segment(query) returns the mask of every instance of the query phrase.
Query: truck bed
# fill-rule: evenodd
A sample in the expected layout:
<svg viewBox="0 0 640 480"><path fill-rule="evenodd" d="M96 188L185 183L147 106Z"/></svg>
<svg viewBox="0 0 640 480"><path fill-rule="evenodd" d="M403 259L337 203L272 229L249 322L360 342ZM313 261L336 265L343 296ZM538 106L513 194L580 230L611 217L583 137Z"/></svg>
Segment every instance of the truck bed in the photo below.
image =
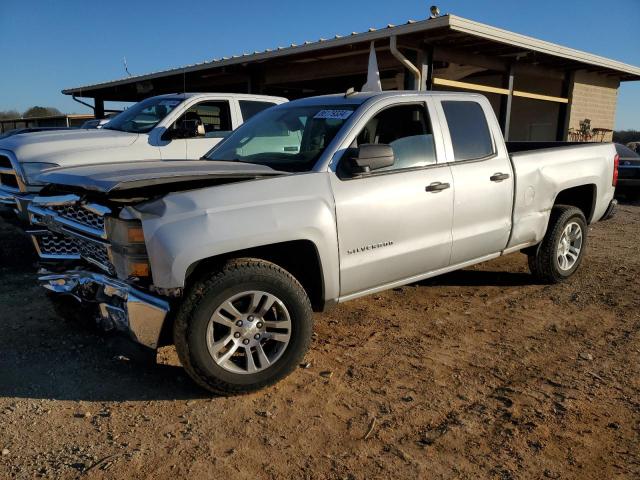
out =
<svg viewBox="0 0 640 480"><path fill-rule="evenodd" d="M558 193L574 188L581 188L574 194L586 196L586 202L593 205L592 211L586 214L588 223L597 221L604 215L613 197L614 190L612 183L615 148L612 143L558 142L512 142L507 144L515 174L515 187L513 218L518 220L514 223L509 247L514 248L519 245L539 243L545 233L550 213Z"/></svg>

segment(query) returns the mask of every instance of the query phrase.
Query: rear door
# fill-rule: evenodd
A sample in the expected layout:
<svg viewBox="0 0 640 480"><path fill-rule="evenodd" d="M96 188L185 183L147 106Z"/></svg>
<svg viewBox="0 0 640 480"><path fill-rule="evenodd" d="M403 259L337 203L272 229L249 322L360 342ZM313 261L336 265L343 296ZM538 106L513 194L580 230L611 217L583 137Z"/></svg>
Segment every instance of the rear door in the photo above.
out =
<svg viewBox="0 0 640 480"><path fill-rule="evenodd" d="M370 290L424 274L448 266L451 247L451 227L453 208L452 176L448 165L437 163L444 156L443 143L437 123L430 120L433 116L427 108L423 97L422 101L378 107L378 111L360 122L345 145L354 148L363 143L387 144L392 147L396 160L393 166L357 176L349 175L340 164L347 161L348 149L330 176L336 207L341 277L341 297L357 296Z"/></svg>
<svg viewBox="0 0 640 480"><path fill-rule="evenodd" d="M511 230L514 179L510 160L494 113L488 101L468 96L451 96L436 101L442 121L448 160L451 168L455 190L455 197L453 215L451 264L455 265L502 251L507 245Z"/></svg>

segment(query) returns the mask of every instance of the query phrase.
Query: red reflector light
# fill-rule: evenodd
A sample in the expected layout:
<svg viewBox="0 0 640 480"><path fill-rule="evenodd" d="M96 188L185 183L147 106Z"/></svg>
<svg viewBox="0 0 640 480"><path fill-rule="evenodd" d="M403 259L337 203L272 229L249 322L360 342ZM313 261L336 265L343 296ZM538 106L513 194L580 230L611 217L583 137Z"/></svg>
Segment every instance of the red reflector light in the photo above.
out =
<svg viewBox="0 0 640 480"><path fill-rule="evenodd" d="M612 186L617 186L618 179L619 173L619 161L620 157L617 153L614 158L614 166L613 171Z"/></svg>

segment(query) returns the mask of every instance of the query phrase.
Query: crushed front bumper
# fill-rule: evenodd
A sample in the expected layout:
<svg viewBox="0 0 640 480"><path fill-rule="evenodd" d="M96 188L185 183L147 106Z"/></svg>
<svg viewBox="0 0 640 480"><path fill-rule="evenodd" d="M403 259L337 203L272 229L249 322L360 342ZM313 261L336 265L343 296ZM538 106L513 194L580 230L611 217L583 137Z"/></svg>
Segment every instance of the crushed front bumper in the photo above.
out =
<svg viewBox="0 0 640 480"><path fill-rule="evenodd" d="M97 304L99 312L98 321L107 329L115 329L129 334L132 339L138 343L149 348L157 349L162 329L170 308L168 302L139 290L124 282L93 272L76 270L60 274L51 274L42 276L38 279L43 287L55 293L73 296L77 301Z"/></svg>

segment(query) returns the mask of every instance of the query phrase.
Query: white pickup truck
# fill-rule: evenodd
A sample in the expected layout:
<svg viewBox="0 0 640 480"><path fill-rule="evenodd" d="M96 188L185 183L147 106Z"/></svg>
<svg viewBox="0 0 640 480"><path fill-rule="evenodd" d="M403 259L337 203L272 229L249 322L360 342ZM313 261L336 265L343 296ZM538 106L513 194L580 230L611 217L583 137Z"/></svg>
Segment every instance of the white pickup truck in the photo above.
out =
<svg viewBox="0 0 640 480"><path fill-rule="evenodd" d="M440 92L386 92L325 96L294 101L262 112L229 136L201 161L124 163L116 171L101 165L64 168L44 173L39 180L49 184L30 206L34 240L44 259L64 259L69 248L79 248L82 260L72 268L61 262L50 263L41 283L58 297L70 296L92 310L103 326L128 332L133 339L150 348L174 342L185 370L202 386L217 393L247 392L272 384L292 371L304 356L312 336L312 310L438 275L518 251L528 254L531 271L538 280L555 283L571 276L584 258L589 224L607 217L613 208L617 156L613 144L587 144L575 146L505 144L489 101L482 95Z"/></svg>
<svg viewBox="0 0 640 480"><path fill-rule="evenodd" d="M145 99L119 114L99 129L73 129L37 132L9 137L0 141L0 204L15 209L22 218L26 218L26 208L29 201L42 186L34 177L46 169L71 165L166 159L179 160L200 158L219 142L225 136L245 121L266 108L286 102L285 98L256 95L208 93L187 93L162 95Z"/></svg>

